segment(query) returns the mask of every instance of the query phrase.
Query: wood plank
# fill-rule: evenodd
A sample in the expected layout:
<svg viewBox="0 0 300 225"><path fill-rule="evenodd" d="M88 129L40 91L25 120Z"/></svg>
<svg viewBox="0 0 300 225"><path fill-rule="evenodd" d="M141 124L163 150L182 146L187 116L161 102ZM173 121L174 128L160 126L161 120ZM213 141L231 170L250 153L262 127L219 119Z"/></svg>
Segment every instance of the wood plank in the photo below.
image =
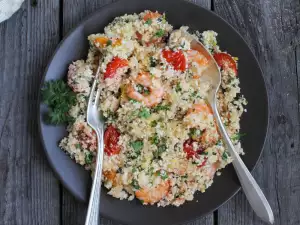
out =
<svg viewBox="0 0 300 225"><path fill-rule="evenodd" d="M42 148L37 128L37 97L42 74L53 51L59 41L59 0L41 1L36 5L31 6L31 1L26 1L15 15L7 21L0 24L0 114L0 204L0 225L30 225L35 224L56 225L60 223L60 212L59 183L47 163Z"/></svg>
<svg viewBox="0 0 300 225"><path fill-rule="evenodd" d="M300 224L299 203L300 205L300 177L298 172L300 168L299 135L299 46L296 52L296 47L300 44L299 40L300 32L300 8L299 1L272 1L270 0L250 2L252 1L236 0L229 1L223 0L215 0L215 11L235 27L246 40L257 57L263 70L269 96L270 106L270 124L267 142L266 142L262 158L253 174L259 184L266 195L275 214L275 224L290 225ZM265 224L255 216L243 193L239 193L236 197L219 209L219 225L224 225L233 224L240 225L245 224L254 225ZM297 72L298 74L298 85L297 82ZM298 73L297 70L297 61L298 63Z"/></svg>
<svg viewBox="0 0 300 225"><path fill-rule="evenodd" d="M113 1L105 0L98 1L92 0L63 0L63 35L64 35L77 24L85 17L89 14L95 11L105 4ZM67 190L63 189L62 200L63 201L62 208L62 225L80 225L84 224L86 212L87 205L77 202L71 194ZM211 214L197 221L186 224L187 225L213 225L213 215ZM210 9L210 0L191 0L191 1L204 7ZM118 223L112 221L104 218L101 218L101 225L117 225Z"/></svg>

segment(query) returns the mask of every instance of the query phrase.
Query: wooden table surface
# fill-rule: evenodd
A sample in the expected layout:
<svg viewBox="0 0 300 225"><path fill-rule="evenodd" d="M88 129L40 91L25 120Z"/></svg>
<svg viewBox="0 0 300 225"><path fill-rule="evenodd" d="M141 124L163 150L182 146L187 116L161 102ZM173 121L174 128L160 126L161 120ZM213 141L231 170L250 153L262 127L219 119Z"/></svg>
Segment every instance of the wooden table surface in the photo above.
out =
<svg viewBox="0 0 300 225"><path fill-rule="evenodd" d="M0 24L0 225L83 225L87 206L78 202L66 191L58 180L48 164L40 142L37 127L37 97L41 78L48 61L58 44L68 31L89 14L104 5L109 4L112 0L26 0L20 10L7 21ZM235 27L245 39L257 57L263 70L269 96L270 106L270 124L263 156L253 174L266 195L275 214L275 224L286 225L300 225L300 160L299 131L300 70L300 0L193 0L198 4L217 13ZM185 225L257 225L264 224L253 213L243 193L240 192L232 199L213 213L201 219ZM101 225L117 225L117 223L106 219L101 219Z"/></svg>

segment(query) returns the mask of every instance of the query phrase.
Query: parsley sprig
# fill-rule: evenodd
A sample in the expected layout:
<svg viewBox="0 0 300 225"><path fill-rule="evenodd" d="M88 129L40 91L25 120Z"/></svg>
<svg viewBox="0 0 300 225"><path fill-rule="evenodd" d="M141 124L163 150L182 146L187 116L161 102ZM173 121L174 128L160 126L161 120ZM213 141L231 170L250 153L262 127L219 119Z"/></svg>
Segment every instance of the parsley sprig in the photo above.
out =
<svg viewBox="0 0 300 225"><path fill-rule="evenodd" d="M49 111L47 115L47 121L49 124L58 125L72 122L73 118L68 113L70 109L76 102L76 95L66 83L62 80L58 80L54 81L47 81L42 89L42 101L49 107Z"/></svg>

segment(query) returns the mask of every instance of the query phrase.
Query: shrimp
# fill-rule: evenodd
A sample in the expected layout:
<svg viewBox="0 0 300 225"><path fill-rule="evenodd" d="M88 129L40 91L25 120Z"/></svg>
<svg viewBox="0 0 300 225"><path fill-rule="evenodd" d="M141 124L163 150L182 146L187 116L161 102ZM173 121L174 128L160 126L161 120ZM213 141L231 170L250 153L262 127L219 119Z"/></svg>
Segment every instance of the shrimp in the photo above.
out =
<svg viewBox="0 0 300 225"><path fill-rule="evenodd" d="M213 178L219 166L219 162L214 162L216 163L211 164L211 166L207 169L206 174L210 179L214 179Z"/></svg>
<svg viewBox="0 0 300 225"><path fill-rule="evenodd" d="M189 127L195 127L199 126L200 128L204 129L209 126L210 123L213 118L212 115L212 111L210 107L206 104L205 103L201 104L195 104L188 110L186 115L184 119L184 123Z"/></svg>
<svg viewBox="0 0 300 225"><path fill-rule="evenodd" d="M202 73L207 67L209 63L208 59L202 54L198 51L194 50L191 50L187 51L187 57L190 65L192 66L193 78L196 79L200 78L200 77Z"/></svg>
<svg viewBox="0 0 300 225"><path fill-rule="evenodd" d="M164 90L159 80L155 78L151 78L150 74L146 73L140 73L134 80L134 82L128 85L127 84L126 92L128 97L137 101L142 102L148 107L154 106L160 103L161 102L164 95ZM150 94L148 95L142 94L137 91L135 85L139 84L149 89Z"/></svg>
<svg viewBox="0 0 300 225"><path fill-rule="evenodd" d="M197 112L203 112L209 114L213 114L211 107L210 107L206 104L195 104L188 110L187 114L195 113L195 112L199 113Z"/></svg>
<svg viewBox="0 0 300 225"><path fill-rule="evenodd" d="M206 104L195 104L187 111L187 115L184 120L185 120L187 125L191 127L193 127L200 126L204 131L201 136L200 142L205 146L216 143L219 137L219 136L216 123L212 116L213 114L212 110L210 106ZM201 118L201 121L198 120L198 118ZM211 126L211 124L212 123L215 125Z"/></svg>
<svg viewBox="0 0 300 225"><path fill-rule="evenodd" d="M161 183L154 187L150 188L141 188L141 189L136 191L135 193L136 197L142 201L146 205L150 204L152 205L159 201L164 197L166 196L170 188L170 184L169 181L164 181L166 182Z"/></svg>

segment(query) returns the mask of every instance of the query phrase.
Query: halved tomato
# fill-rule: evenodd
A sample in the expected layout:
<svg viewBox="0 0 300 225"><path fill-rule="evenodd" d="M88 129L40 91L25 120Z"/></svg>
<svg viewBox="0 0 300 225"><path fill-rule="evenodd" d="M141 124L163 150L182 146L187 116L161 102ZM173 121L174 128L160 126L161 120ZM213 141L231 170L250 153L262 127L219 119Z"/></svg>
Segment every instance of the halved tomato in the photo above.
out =
<svg viewBox="0 0 300 225"><path fill-rule="evenodd" d="M120 150L121 152L121 148L118 144L119 139L120 135L119 131L113 126L111 125L107 127L104 133L104 150L106 154L110 156L110 155L114 155L119 154Z"/></svg>
<svg viewBox="0 0 300 225"><path fill-rule="evenodd" d="M104 74L104 79L111 78L113 78L117 71L119 69L123 67L128 66L128 61L126 59L122 59L118 57L114 57L111 62L108 63L106 68L106 72Z"/></svg>
<svg viewBox="0 0 300 225"><path fill-rule="evenodd" d="M176 70L183 71L181 72L185 71L186 67L186 59L182 51L181 51L163 50L162 53L163 56L169 64L171 64L174 68Z"/></svg>
<svg viewBox="0 0 300 225"><path fill-rule="evenodd" d="M183 147L184 152L188 153L187 154L187 159L193 158L194 155L195 157L203 152L205 149L200 146L199 146L197 150L194 150L193 145L193 143L197 143L198 142L194 140L190 138L191 139L188 139L184 142Z"/></svg>
<svg viewBox="0 0 300 225"><path fill-rule="evenodd" d="M232 69L235 73L236 75L237 73L237 65L235 61L234 60L231 55L230 55L226 53L222 52L220 53L216 53L212 56L214 56L214 58L221 69L226 70L228 68Z"/></svg>

